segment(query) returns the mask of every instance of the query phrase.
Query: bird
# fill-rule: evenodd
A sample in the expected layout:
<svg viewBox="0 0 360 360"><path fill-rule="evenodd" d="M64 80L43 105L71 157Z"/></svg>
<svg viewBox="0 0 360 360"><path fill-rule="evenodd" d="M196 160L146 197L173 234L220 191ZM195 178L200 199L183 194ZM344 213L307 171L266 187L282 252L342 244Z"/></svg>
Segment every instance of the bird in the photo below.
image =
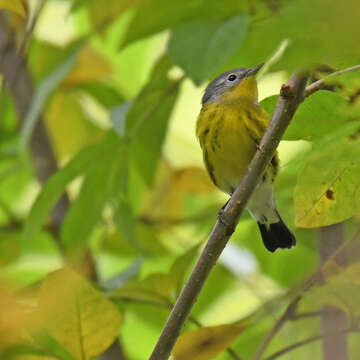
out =
<svg viewBox="0 0 360 360"><path fill-rule="evenodd" d="M208 85L202 98L202 106L196 124L196 134L203 152L203 160L208 173L215 186L231 196L243 177L259 145L263 135L270 121L269 114L258 104L258 90L256 74L264 64L260 64L250 68L239 67L225 72L218 76ZM282 219L276 207L274 199L274 181L279 171L279 159L276 151L249 200L247 208L250 214L257 222L265 248L273 253L278 249L288 249L296 245L295 236Z"/></svg>

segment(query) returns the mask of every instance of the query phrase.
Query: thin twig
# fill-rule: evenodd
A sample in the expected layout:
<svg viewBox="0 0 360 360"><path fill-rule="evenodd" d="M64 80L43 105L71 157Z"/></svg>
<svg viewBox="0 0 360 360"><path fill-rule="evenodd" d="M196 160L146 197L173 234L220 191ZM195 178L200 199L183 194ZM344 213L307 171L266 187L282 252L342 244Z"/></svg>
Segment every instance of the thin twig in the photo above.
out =
<svg viewBox="0 0 360 360"><path fill-rule="evenodd" d="M26 31L20 47L19 54L19 59L22 59L27 49L29 44L36 25L41 12L45 4L45 0L38 0L31 22L27 30Z"/></svg>
<svg viewBox="0 0 360 360"><path fill-rule="evenodd" d="M295 292L297 295L293 301L289 305L284 314L275 324L263 341L253 359L254 360L260 360L266 349L269 345L274 337L280 330L287 320L297 320L302 318L314 316L318 316L323 314L323 312L318 312L303 314L298 314L298 315L293 312L288 311L289 307L293 304L298 302L301 298L301 294L307 291L317 282L325 267L339 255L339 253L343 251L346 245L350 243L357 238L360 233L360 226L355 232L352 237L345 241L338 247L321 267L315 271L315 273L308 278L300 287L295 290Z"/></svg>
<svg viewBox="0 0 360 360"><path fill-rule="evenodd" d="M312 312L307 312L296 314L293 315L289 317L289 320L294 321L306 319L315 317L322 316L324 313L324 311L316 311Z"/></svg>
<svg viewBox="0 0 360 360"><path fill-rule="evenodd" d="M301 298L301 297L298 296L290 303L284 313L274 325L263 341L255 354L253 358L253 360L260 360L262 357L265 351L275 336L280 330L290 317L291 318L295 314L298 303Z"/></svg>
<svg viewBox="0 0 360 360"><path fill-rule="evenodd" d="M310 96L310 95L319 90L323 87L328 79L337 76L341 75L348 72L360 70L360 64L345 69L334 72L319 80L318 80L306 87L305 93L306 97Z"/></svg>
<svg viewBox="0 0 360 360"><path fill-rule="evenodd" d="M164 360L168 359L183 326L210 272L224 248L227 242L234 231L236 225L250 197L266 167L270 161L280 141L296 110L304 98L304 92L307 79L307 75L303 74L294 74L286 85L283 85L280 97L271 122L265 133L258 149L250 164L248 169L240 184L235 191L214 227L206 245L198 260L175 305L164 327L156 345L149 359L152 360Z"/></svg>
<svg viewBox="0 0 360 360"><path fill-rule="evenodd" d="M278 358L284 354L296 349L297 348L302 346L322 339L325 337L331 337L335 336L339 334L345 334L355 332L360 332L360 328L347 328L349 329L345 329L327 333L325 333L306 339L295 343L271 355L264 360L273 360Z"/></svg>

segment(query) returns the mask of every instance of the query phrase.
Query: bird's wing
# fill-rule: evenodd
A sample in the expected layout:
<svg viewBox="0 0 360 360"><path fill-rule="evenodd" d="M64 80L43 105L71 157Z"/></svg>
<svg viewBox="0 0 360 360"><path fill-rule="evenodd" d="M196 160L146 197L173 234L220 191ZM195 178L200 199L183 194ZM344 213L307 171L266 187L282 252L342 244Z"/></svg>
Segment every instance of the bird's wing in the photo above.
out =
<svg viewBox="0 0 360 360"><path fill-rule="evenodd" d="M246 116L244 117L245 121L245 125L250 136L258 146L270 122L270 118L266 111L259 107L251 109L246 109Z"/></svg>

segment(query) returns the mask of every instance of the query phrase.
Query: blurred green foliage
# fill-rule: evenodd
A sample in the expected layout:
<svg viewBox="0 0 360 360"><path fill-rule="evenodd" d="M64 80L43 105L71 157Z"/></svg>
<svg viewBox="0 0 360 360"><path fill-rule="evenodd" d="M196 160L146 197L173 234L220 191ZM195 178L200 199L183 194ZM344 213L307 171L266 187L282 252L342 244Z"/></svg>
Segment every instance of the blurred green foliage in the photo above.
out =
<svg viewBox="0 0 360 360"><path fill-rule="evenodd" d="M25 115L18 109L22 101L4 81L0 105L0 304L6 316L0 316L0 357L8 360L75 359L84 360L96 358L117 338L128 360L142 360L149 356L172 306L216 220L217 212L227 199L212 186L204 169L194 129L204 85L219 73L230 68L267 62L259 79L260 104L270 113L274 110L280 86L295 68L308 69L316 80L327 72L359 63L358 26L360 7L358 0L313 0L310 7L307 0L195 0L191 1L175 0L46 0L25 53L23 65L31 77L34 89L30 102ZM276 183L276 200L280 213L296 234L298 245L292 250L271 254L264 249L255 222L244 214L224 255L210 276L193 309L192 316L174 352L175 359L230 359L229 346L243 359L251 359L263 340L303 282L314 273L318 265L317 239L319 227L345 221L349 240L359 226L360 198L360 103L360 75L356 72L351 72L327 81L327 89L313 93L299 108L280 146L281 170ZM345 311L352 320L359 315L358 255L352 250L353 264L329 274L327 284L308 290L299 306L299 312L314 312L327 303ZM4 0L0 2L11 44L19 50L36 11L36 1ZM268 348L267 355L320 332L318 316L304 320L288 322ZM42 166L52 169L49 179L41 185L32 136L37 136L37 122L41 113L48 138L36 137L38 142L49 142L57 163L49 152L41 155ZM321 348L318 342L291 352L291 359L321 358ZM54 213L53 208L65 192L67 199ZM352 344L352 358L357 359L360 349Z"/></svg>

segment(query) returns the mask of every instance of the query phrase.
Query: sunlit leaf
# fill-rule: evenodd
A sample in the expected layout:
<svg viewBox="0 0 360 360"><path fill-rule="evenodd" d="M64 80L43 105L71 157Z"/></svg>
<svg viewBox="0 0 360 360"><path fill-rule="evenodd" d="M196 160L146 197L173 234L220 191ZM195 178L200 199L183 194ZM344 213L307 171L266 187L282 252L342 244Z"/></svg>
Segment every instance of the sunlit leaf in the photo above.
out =
<svg viewBox="0 0 360 360"><path fill-rule="evenodd" d="M296 213L296 226L308 228L328 225L339 222L348 218L360 211L360 195L359 191L360 179L360 164L358 160L358 156L360 149L360 140L358 135L360 124L357 122L349 125L330 137L325 141L315 145L299 178L295 190L294 197Z"/></svg>
<svg viewBox="0 0 360 360"><path fill-rule="evenodd" d="M57 157L60 161L71 156L85 146L103 139L104 135L103 131L89 121L80 102L79 94L75 92L67 90L56 91L46 110L46 116L45 120L50 137L52 141L55 153Z"/></svg>
<svg viewBox="0 0 360 360"><path fill-rule="evenodd" d="M96 51L90 47L82 48L77 57L73 67L64 80L63 86L67 87L71 87L75 85L83 84L87 84L98 81L109 79L112 74L112 68L109 62Z"/></svg>
<svg viewBox="0 0 360 360"><path fill-rule="evenodd" d="M225 63L232 57L241 46L242 42L245 37L249 23L249 17L246 14L221 21L209 19L203 20L199 20L183 24L174 29L169 44L169 54L174 63L182 67L185 72L196 84L200 84L213 74L220 70Z"/></svg>
<svg viewBox="0 0 360 360"><path fill-rule="evenodd" d="M51 274L46 277L42 286L40 298L40 310L44 321L44 325L51 335L77 360L87 360L92 358L107 349L118 335L118 330L122 322L122 318L116 307L102 294L96 290L87 282L74 272L68 268L64 268Z"/></svg>
<svg viewBox="0 0 360 360"><path fill-rule="evenodd" d="M26 220L24 232L24 241L30 242L40 231L42 226L45 222L51 210L58 200L68 184L74 179L84 173L93 162L94 161L101 158L102 145L94 145L80 151L67 165L52 176L44 186L34 203Z"/></svg>
<svg viewBox="0 0 360 360"><path fill-rule="evenodd" d="M0 9L7 10L13 12L23 18L26 18L27 14L27 10L22 0L0 0Z"/></svg>
<svg viewBox="0 0 360 360"><path fill-rule="evenodd" d="M227 349L234 341L244 329L241 326L229 324L230 325L222 325L218 326L201 328L183 333L179 338L173 350L172 357L173 355L174 360L205 360L212 359L221 352Z"/></svg>
<svg viewBox="0 0 360 360"><path fill-rule="evenodd" d="M24 151L30 138L37 121L45 103L51 93L60 83L72 68L76 60L79 51L76 51L71 54L71 56L51 73L48 77L44 79L35 92L31 105L27 114L24 120L24 124L21 132L20 143L20 150Z"/></svg>

